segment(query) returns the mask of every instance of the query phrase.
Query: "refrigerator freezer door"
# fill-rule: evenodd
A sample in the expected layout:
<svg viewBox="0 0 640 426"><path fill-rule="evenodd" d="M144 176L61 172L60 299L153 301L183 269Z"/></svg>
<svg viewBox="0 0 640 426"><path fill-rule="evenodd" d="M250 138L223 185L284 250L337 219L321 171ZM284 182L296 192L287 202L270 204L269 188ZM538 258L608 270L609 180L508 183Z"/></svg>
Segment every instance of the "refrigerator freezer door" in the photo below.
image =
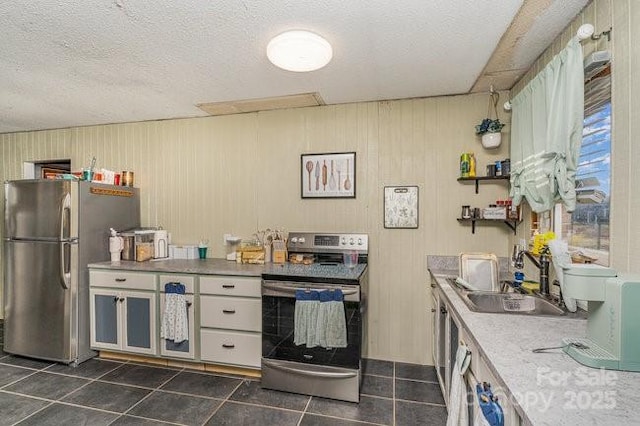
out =
<svg viewBox="0 0 640 426"><path fill-rule="evenodd" d="M73 362L77 359L77 346L70 343L77 341L77 274L72 266L77 260L77 245L68 242L22 241L5 241L5 273L4 289L5 303L4 348L6 352L43 359L68 363Z"/></svg>
<svg viewBox="0 0 640 426"><path fill-rule="evenodd" d="M71 190L72 182L65 180L22 180L5 183L5 238L10 239L55 241L77 237L71 226Z"/></svg>

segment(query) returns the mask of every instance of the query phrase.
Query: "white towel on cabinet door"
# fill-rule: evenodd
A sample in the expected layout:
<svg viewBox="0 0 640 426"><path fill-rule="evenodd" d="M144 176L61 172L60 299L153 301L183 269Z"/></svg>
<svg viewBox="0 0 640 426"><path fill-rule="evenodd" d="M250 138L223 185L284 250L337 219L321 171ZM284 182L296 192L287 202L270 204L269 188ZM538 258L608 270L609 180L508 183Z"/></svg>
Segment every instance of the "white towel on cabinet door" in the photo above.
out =
<svg viewBox="0 0 640 426"><path fill-rule="evenodd" d="M451 386L449 395L448 416L446 426L469 426L467 392L465 382L465 374L469 366L471 358L471 353L465 345L460 344L457 349L455 362L452 373L451 382Z"/></svg>
<svg viewBox="0 0 640 426"><path fill-rule="evenodd" d="M189 336L187 306L186 298L184 294L170 293L165 293L165 303L163 319L161 326L161 337L168 340L173 340L175 344L188 340Z"/></svg>

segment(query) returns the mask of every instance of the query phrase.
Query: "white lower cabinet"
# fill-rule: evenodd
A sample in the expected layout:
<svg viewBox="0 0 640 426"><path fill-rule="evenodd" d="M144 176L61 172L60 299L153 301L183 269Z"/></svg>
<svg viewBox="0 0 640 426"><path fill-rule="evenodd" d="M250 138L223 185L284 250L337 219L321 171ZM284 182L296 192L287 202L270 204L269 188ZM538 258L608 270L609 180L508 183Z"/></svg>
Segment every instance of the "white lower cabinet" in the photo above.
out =
<svg viewBox="0 0 640 426"><path fill-rule="evenodd" d="M476 384L485 382L491 385L492 391L498 400L503 410L505 420L504 426L519 426L523 423L513 404L513 398L495 377L481 353L476 347L468 331L459 320L454 308L449 304L440 288L432 288L434 324L434 362L439 382L446 403L449 407L449 393L451 389L452 377L455 365L456 353L460 344L465 344L471 353L471 362L463 383L466 388L466 396L467 410L471 424L475 424L474 419L478 416L482 416L481 410L475 398Z"/></svg>
<svg viewBox="0 0 640 426"><path fill-rule="evenodd" d="M259 333L210 329L201 329L201 357L203 361L208 361L218 363L231 364L259 368L261 359L261 336Z"/></svg>
<svg viewBox="0 0 640 426"><path fill-rule="evenodd" d="M154 292L133 291L113 289L90 288L91 328L91 345L93 349L116 350L151 355L157 355L156 338L156 296Z"/></svg>
<svg viewBox="0 0 640 426"><path fill-rule="evenodd" d="M260 278L254 277L211 276L200 278L200 325L201 359L204 361L255 368L260 368L261 350L261 332L262 326L261 319Z"/></svg>
<svg viewBox="0 0 640 426"><path fill-rule="evenodd" d="M93 349L132 353L253 368L260 368L261 350L261 279L257 277L212 275L200 275L92 269L90 273L90 287L91 345ZM185 296L187 305L188 339L178 343L161 337L161 326L165 316L166 286L179 283L185 286Z"/></svg>
<svg viewBox="0 0 640 426"><path fill-rule="evenodd" d="M165 357L178 358L192 360L196 359L196 342L195 338L196 334L195 314L196 306L194 292L195 294L195 277L187 275L178 275L168 274L159 276L160 292L160 317L158 327L161 328L165 315L165 296L166 286L174 283L178 283L185 286L185 296L187 312L188 332L188 339L178 343L172 340L164 339L160 334L160 355Z"/></svg>

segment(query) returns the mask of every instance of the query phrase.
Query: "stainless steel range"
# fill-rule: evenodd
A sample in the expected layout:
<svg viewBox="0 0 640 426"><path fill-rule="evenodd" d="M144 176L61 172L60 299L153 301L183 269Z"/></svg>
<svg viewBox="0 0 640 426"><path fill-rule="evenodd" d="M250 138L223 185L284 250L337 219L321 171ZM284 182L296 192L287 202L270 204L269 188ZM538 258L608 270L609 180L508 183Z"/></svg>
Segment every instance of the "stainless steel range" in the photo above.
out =
<svg viewBox="0 0 640 426"><path fill-rule="evenodd" d="M368 238L367 234L289 233L288 253L313 264L273 264L267 266L262 276L262 387L355 402L359 402L363 348L366 341L366 321ZM345 265L342 258L345 253L357 253L358 263L352 267Z"/></svg>

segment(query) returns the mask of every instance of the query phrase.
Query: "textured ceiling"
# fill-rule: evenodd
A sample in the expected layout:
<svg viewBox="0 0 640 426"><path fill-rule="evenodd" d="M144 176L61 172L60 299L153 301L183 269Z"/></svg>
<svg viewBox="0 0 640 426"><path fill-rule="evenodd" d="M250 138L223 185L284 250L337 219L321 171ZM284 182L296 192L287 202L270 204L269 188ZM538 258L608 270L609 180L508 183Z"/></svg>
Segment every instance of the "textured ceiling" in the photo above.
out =
<svg viewBox="0 0 640 426"><path fill-rule="evenodd" d="M50 0L17 0L0 4L0 133L87 125L208 115L195 104L275 97L304 93L316 93L328 104L466 93L496 83L496 89L507 89L584 6L588 0L525 0L529 10L523 19L518 13L524 0L456 0L444 1L392 0L265 0L261 1L205 0L178 1L90 0L78 1ZM310 73L294 73L278 69L267 61L265 48L270 38L288 29L309 29L324 36L334 47L334 58L326 68ZM506 33L516 41L499 44ZM493 62L500 69L491 69Z"/></svg>

